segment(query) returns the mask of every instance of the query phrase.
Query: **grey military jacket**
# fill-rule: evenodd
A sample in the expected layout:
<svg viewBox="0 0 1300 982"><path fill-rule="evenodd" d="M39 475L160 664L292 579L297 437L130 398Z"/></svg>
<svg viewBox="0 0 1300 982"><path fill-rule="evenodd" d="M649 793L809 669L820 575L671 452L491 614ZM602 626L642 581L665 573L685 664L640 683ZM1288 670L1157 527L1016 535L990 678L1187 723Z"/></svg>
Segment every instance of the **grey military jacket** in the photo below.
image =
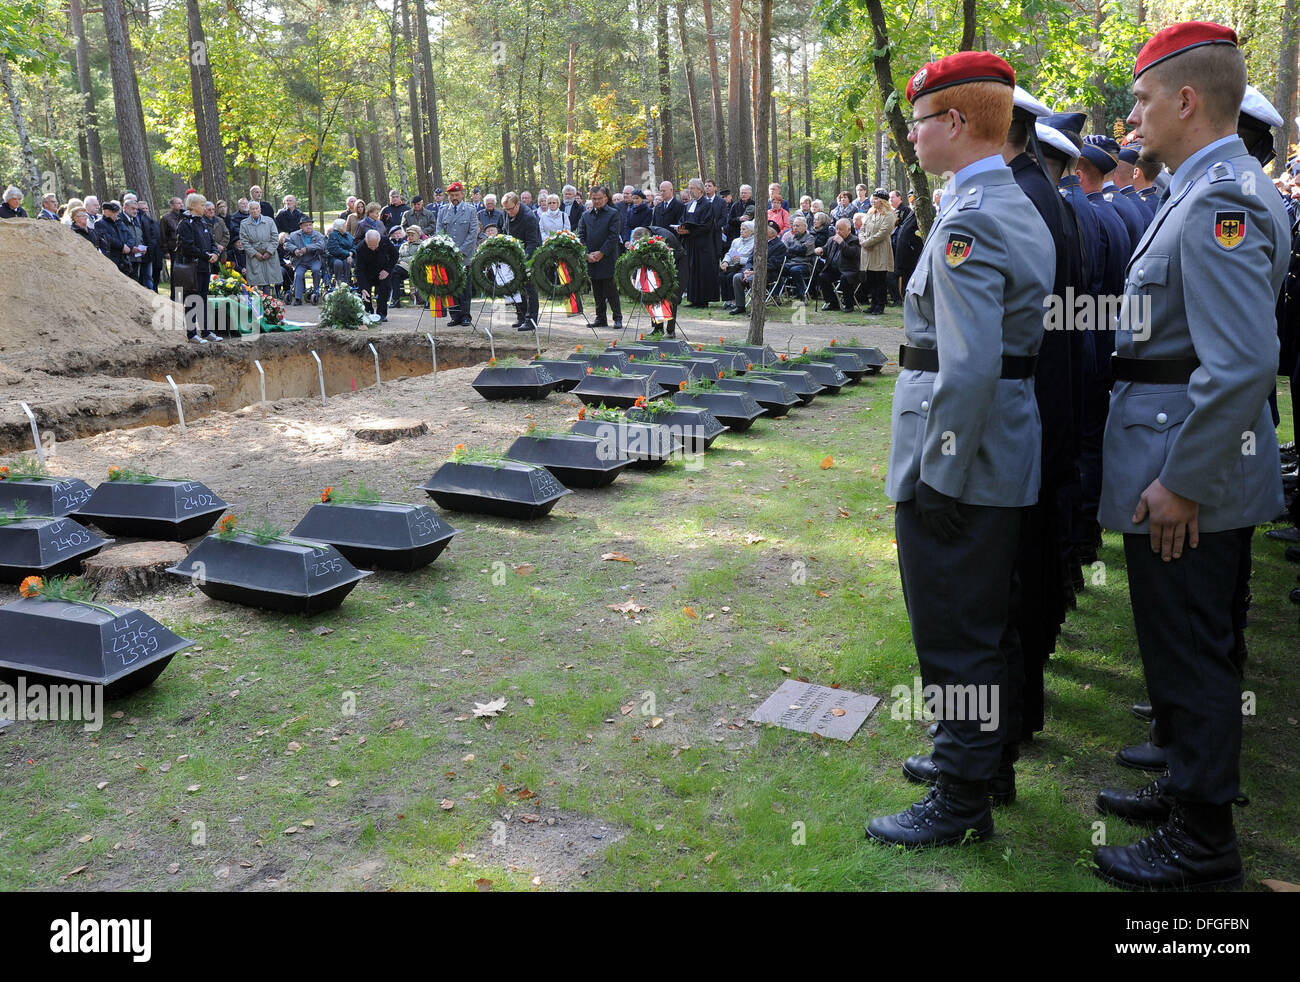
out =
<svg viewBox="0 0 1300 982"><path fill-rule="evenodd" d="M444 233L453 239L466 261L473 256L476 250L480 231L477 208L472 204L463 201L457 206L445 204L439 208L436 225L436 233Z"/></svg>
<svg viewBox="0 0 1300 982"><path fill-rule="evenodd" d="M892 412L892 434L886 492L893 501L912 500L918 480L964 503L1004 508L1033 505L1039 494L1041 426L1032 379L1001 379L1002 355L1036 355L1044 330L1044 302L1051 291L1056 264L1051 233L1006 166L978 173L962 183L932 227L905 292L904 327L908 346L938 349L939 371L901 370L896 384Z"/></svg>
<svg viewBox="0 0 1300 982"><path fill-rule="evenodd" d="M1147 532L1150 524L1131 522L1142 493L1157 477L1166 488L1199 504L1198 527L1202 533L1242 528L1275 518L1283 509L1278 446L1267 399L1274 384L1278 360L1275 305L1289 265L1290 233L1283 203L1241 140L1195 153L1170 183L1170 197L1160 208L1129 262L1116 342L1117 356L1148 359L1198 358L1200 363L1187 384L1115 383L1103 446L1103 483L1098 518L1105 527L1128 533Z"/></svg>

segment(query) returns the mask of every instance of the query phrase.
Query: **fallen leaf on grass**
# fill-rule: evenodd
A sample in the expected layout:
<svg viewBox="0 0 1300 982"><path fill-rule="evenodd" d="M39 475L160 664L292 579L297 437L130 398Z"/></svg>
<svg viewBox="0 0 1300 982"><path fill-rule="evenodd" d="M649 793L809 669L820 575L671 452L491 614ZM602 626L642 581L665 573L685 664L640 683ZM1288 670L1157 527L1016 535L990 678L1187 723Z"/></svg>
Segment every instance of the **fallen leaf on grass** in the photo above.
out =
<svg viewBox="0 0 1300 982"><path fill-rule="evenodd" d="M698 619L698 616L693 607L689 606L685 606L683 609L683 614L689 618L694 619Z"/></svg>
<svg viewBox="0 0 1300 982"><path fill-rule="evenodd" d="M451 799L443 799L440 803L440 808L443 810L449 811L453 809L455 805L455 801Z"/></svg>
<svg viewBox="0 0 1300 982"><path fill-rule="evenodd" d="M524 800L536 797L536 793L526 787L517 793L517 799Z"/></svg>
<svg viewBox="0 0 1300 982"><path fill-rule="evenodd" d="M607 609L627 614L632 613L639 613L649 609L648 607L637 603L634 598L631 597L623 603L619 604L606 604Z"/></svg>
<svg viewBox="0 0 1300 982"><path fill-rule="evenodd" d="M476 717L495 717L507 704L506 698L498 698L486 704L476 702L473 714Z"/></svg>
<svg viewBox="0 0 1300 982"><path fill-rule="evenodd" d="M77 841L82 844L88 843L94 839L93 834L87 834L78 838Z"/></svg>
<svg viewBox="0 0 1300 982"><path fill-rule="evenodd" d="M713 861L716 856L716 852L712 852L704 857L704 863L709 864Z"/></svg>
<svg viewBox="0 0 1300 982"><path fill-rule="evenodd" d="M630 703L620 707L621 714L625 716L630 714L634 708L634 703Z"/></svg>
<svg viewBox="0 0 1300 982"><path fill-rule="evenodd" d="M289 835L300 833L301 829L297 826L293 826L288 828L284 829L282 834Z"/></svg>
<svg viewBox="0 0 1300 982"><path fill-rule="evenodd" d="M194 784L187 787L186 789L188 793L197 793L201 789L201 785L197 784Z"/></svg>
<svg viewBox="0 0 1300 982"><path fill-rule="evenodd" d="M335 629L323 625L312 628L312 633L317 636L322 636L334 633Z"/></svg>
<svg viewBox="0 0 1300 982"><path fill-rule="evenodd" d="M328 787L332 788L340 786L341 782L337 779L331 779L326 782Z"/></svg>
<svg viewBox="0 0 1300 982"><path fill-rule="evenodd" d="M842 507L838 507L838 512L840 516L846 518L850 517L850 512L846 508Z"/></svg>
<svg viewBox="0 0 1300 982"><path fill-rule="evenodd" d="M96 784L97 790L104 790L108 785L108 781L103 781Z"/></svg>
<svg viewBox="0 0 1300 982"><path fill-rule="evenodd" d="M780 671L786 674L790 674L792 670L789 666L779 666Z"/></svg>
<svg viewBox="0 0 1300 982"><path fill-rule="evenodd" d="M756 534L748 533L745 536L745 542L748 544L756 544L765 541L765 537Z"/></svg>
<svg viewBox="0 0 1300 982"><path fill-rule="evenodd" d="M820 461L821 470L830 469L834 464L834 459L832 455L828 455Z"/></svg>
<svg viewBox="0 0 1300 982"><path fill-rule="evenodd" d="M525 813L520 815L520 820L526 824L532 824L537 822L541 819L539 815L530 813Z"/></svg>
<svg viewBox="0 0 1300 982"><path fill-rule="evenodd" d="M602 554L601 559L604 561L612 561L632 563L633 561L631 558L620 552L612 552Z"/></svg>
<svg viewBox="0 0 1300 982"><path fill-rule="evenodd" d="M85 871L88 867L86 864L73 869L60 878L61 881L65 881L71 877L79 874Z"/></svg>
<svg viewBox="0 0 1300 982"><path fill-rule="evenodd" d="M655 716L647 724L647 728L659 728L664 722L662 718Z"/></svg>
<svg viewBox="0 0 1300 982"><path fill-rule="evenodd" d="M831 714L836 717L843 717L846 712L843 708L839 707L835 707L831 709Z"/></svg>
<svg viewBox="0 0 1300 982"><path fill-rule="evenodd" d="M177 863L171 863L167 868L167 873L174 875L180 872L180 865Z"/></svg>
<svg viewBox="0 0 1300 982"><path fill-rule="evenodd" d="M520 576L526 576L535 571L535 564L523 564L512 566L513 571Z"/></svg>
<svg viewBox="0 0 1300 982"><path fill-rule="evenodd" d="M474 881L474 883L479 892L487 892L491 890L492 884L492 880L481 878Z"/></svg>
<svg viewBox="0 0 1300 982"><path fill-rule="evenodd" d="M295 741L291 741L287 746L287 750L292 753L296 753L302 749L302 745Z"/></svg>
<svg viewBox="0 0 1300 982"><path fill-rule="evenodd" d="M821 590L817 590L816 595L820 597L827 598L830 596L827 592Z"/></svg>

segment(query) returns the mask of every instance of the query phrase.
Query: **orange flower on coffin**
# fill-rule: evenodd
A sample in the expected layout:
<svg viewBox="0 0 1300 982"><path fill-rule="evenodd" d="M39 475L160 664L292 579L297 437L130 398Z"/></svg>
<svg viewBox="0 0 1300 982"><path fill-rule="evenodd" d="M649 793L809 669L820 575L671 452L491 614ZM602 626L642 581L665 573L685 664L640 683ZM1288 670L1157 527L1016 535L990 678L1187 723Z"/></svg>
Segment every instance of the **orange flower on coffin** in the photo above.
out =
<svg viewBox="0 0 1300 982"><path fill-rule="evenodd" d="M455 448L455 452L462 453L466 451L466 445L463 443L459 443Z"/></svg>
<svg viewBox="0 0 1300 982"><path fill-rule="evenodd" d="M750 363L747 363L747 371L751 371L754 367L752 362L748 362Z"/></svg>
<svg viewBox="0 0 1300 982"><path fill-rule="evenodd" d="M24 598L32 598L38 596L44 584L42 579L38 576L29 576L21 581L20 588L20 595Z"/></svg>
<svg viewBox="0 0 1300 982"><path fill-rule="evenodd" d="M835 346L837 342L835 338L830 339L830 346Z"/></svg>
<svg viewBox="0 0 1300 982"><path fill-rule="evenodd" d="M330 502L333 488L331 486L325 488L322 492L320 497L321 503L326 503Z"/></svg>
<svg viewBox="0 0 1300 982"><path fill-rule="evenodd" d="M801 353L801 355L807 354L808 349L807 346L803 346Z"/></svg>
<svg viewBox="0 0 1300 982"><path fill-rule="evenodd" d="M9 474L9 468L6 466L0 466L0 480L8 479Z"/></svg>
<svg viewBox="0 0 1300 982"><path fill-rule="evenodd" d="M582 350L582 346L583 345L579 344L575 347L576 352L581 352Z"/></svg>
<svg viewBox="0 0 1300 982"><path fill-rule="evenodd" d="M687 380L683 380L679 382L679 391L684 391L687 387Z"/></svg>
<svg viewBox="0 0 1300 982"><path fill-rule="evenodd" d="M122 472L121 468L117 466L110 466L108 470L108 476L110 481L115 481L120 479Z"/></svg>
<svg viewBox="0 0 1300 982"><path fill-rule="evenodd" d="M659 352L659 356L661 360L665 360L666 356L664 352ZM6 474L7 473L7 469L5 469Z"/></svg>
<svg viewBox="0 0 1300 982"><path fill-rule="evenodd" d="M233 515L228 515L219 523L219 533L229 533L234 531L236 524L236 517Z"/></svg>
<svg viewBox="0 0 1300 982"><path fill-rule="evenodd" d="M779 356L781 361L786 361L787 359L787 355L783 353Z"/></svg>
<svg viewBox="0 0 1300 982"><path fill-rule="evenodd" d="M612 348L617 346L617 340L614 340L610 342L610 347Z"/></svg>
<svg viewBox="0 0 1300 982"><path fill-rule="evenodd" d="M490 357L490 358L488 363L489 367L495 367L496 363L496 357Z"/></svg>
<svg viewBox="0 0 1300 982"><path fill-rule="evenodd" d="M645 396L640 396L635 399L634 406L638 408L644 408L647 404L647 400Z"/></svg>
<svg viewBox="0 0 1300 982"><path fill-rule="evenodd" d="M586 414L586 407L584 406L579 409L577 416L578 421L585 420Z"/></svg>
<svg viewBox="0 0 1300 982"><path fill-rule="evenodd" d="M720 345L725 343L725 338L721 336L719 338L719 343Z"/></svg>
<svg viewBox="0 0 1300 982"><path fill-rule="evenodd" d="M589 366L586 370L587 375L588 374L593 374L593 368Z"/></svg>
<svg viewBox="0 0 1300 982"><path fill-rule="evenodd" d="M697 344L697 351L703 351L702 344Z"/></svg>
<svg viewBox="0 0 1300 982"><path fill-rule="evenodd" d="M721 380L724 378L724 373L721 369L717 374L718 379Z"/></svg>
<svg viewBox="0 0 1300 982"><path fill-rule="evenodd" d="M644 332L643 332L638 335L638 340L644 340L645 334L644 336Z"/></svg>
<svg viewBox="0 0 1300 982"><path fill-rule="evenodd" d="M635 360L635 355L633 354L634 355L629 355L629 360L630 362Z"/></svg>

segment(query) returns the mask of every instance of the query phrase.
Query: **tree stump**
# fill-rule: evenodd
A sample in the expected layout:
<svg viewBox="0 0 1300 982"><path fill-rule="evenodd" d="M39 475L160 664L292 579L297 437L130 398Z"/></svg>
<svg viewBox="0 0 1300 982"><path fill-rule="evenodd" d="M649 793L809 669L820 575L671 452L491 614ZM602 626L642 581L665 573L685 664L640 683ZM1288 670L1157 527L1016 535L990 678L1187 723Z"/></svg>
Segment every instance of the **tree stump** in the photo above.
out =
<svg viewBox="0 0 1300 982"><path fill-rule="evenodd" d="M154 593L172 580L164 571L184 560L188 552L185 544L159 541L141 541L110 547L83 562L83 579L96 587L101 596L126 599Z"/></svg>
<svg viewBox="0 0 1300 982"><path fill-rule="evenodd" d="M378 444L388 444L402 439L420 436L428 432L427 424L421 420L410 418L399 418L379 421L355 431L355 436L361 440Z"/></svg>

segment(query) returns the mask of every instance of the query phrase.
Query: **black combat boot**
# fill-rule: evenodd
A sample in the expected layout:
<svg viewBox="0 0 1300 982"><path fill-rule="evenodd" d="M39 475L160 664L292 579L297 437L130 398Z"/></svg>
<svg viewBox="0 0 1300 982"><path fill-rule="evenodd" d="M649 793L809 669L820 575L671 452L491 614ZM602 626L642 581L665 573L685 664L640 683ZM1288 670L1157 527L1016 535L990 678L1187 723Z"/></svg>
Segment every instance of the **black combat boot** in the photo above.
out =
<svg viewBox="0 0 1300 982"><path fill-rule="evenodd" d="M1003 756L997 773L988 783L989 787L988 792L991 805L997 807L1013 803L1016 799L1014 762L1018 757L1018 748L1004 747ZM939 781L940 772L931 754L913 755L906 759L902 767L905 778L911 782L934 785Z"/></svg>
<svg viewBox="0 0 1300 982"><path fill-rule="evenodd" d="M1153 773L1162 773L1168 770L1168 759L1165 749L1154 742L1156 738L1156 724L1153 718L1149 728L1149 740L1141 744L1123 748L1116 754L1116 761L1123 766Z"/></svg>
<svg viewBox="0 0 1300 982"><path fill-rule="evenodd" d="M1114 886L1130 890L1194 890L1235 889L1242 886L1244 878L1232 820L1230 804L1212 805L1174 801L1168 820L1148 836L1131 845L1118 847L1102 846L1094 854L1097 876Z"/></svg>
<svg viewBox="0 0 1300 982"><path fill-rule="evenodd" d="M1138 825L1157 826L1169 820L1173 799L1162 793L1161 781L1158 779L1136 791L1116 788L1101 789L1096 800L1096 807L1100 814L1118 817Z"/></svg>
<svg viewBox="0 0 1300 982"><path fill-rule="evenodd" d="M1133 703L1130 710L1133 716L1143 721L1150 723L1154 717L1152 706L1150 702Z"/></svg>
<svg viewBox="0 0 1300 982"><path fill-rule="evenodd" d="M911 848L956 844L983 839L992 835L994 828L988 797L988 781L966 782L941 774L937 785L921 800L902 813L874 818L866 828L866 837L879 842Z"/></svg>

